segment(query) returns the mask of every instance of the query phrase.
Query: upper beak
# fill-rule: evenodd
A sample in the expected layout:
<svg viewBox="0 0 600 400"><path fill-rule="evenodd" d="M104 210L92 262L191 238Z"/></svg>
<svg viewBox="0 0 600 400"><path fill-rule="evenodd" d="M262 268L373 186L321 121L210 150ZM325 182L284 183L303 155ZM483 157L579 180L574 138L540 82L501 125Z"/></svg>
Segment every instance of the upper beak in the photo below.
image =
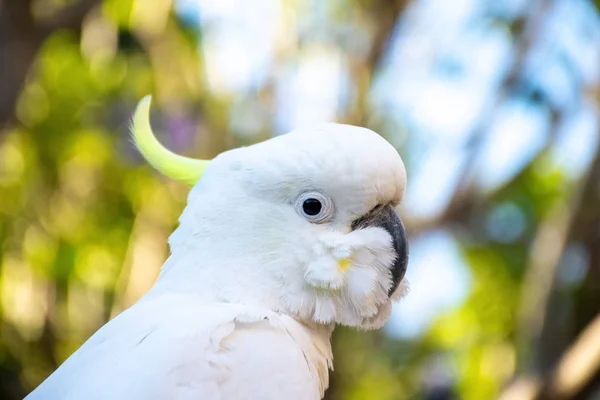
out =
<svg viewBox="0 0 600 400"><path fill-rule="evenodd" d="M396 253L396 258L392 267L392 275L393 279L392 284L387 296L391 296L402 280L406 272L408 261L408 243L406 230L396 210L391 205L387 205L376 208L366 215L354 221L351 226L352 230L368 227L379 227L384 229L389 233L392 238L393 243L393 247Z"/></svg>

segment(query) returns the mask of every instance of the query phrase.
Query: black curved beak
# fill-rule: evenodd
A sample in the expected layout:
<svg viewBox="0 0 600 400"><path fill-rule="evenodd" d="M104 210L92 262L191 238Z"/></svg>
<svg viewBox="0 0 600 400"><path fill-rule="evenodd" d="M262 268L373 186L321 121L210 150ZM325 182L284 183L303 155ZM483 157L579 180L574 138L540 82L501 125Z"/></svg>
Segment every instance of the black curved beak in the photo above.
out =
<svg viewBox="0 0 600 400"><path fill-rule="evenodd" d="M396 258L392 268L393 283L388 293L389 297L395 291L402 280L406 272L408 261L408 242L406 230L396 210L390 205L379 206L364 216L354 221L351 226L353 231L359 229L369 227L379 227L384 229L391 235L393 242L393 246L396 253Z"/></svg>

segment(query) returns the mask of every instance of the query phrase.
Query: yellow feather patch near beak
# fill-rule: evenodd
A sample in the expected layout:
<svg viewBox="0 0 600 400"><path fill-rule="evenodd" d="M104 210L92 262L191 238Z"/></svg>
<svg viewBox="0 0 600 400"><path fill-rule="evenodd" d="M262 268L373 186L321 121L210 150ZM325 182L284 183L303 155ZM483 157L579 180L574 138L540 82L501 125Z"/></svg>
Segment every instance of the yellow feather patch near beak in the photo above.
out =
<svg viewBox="0 0 600 400"><path fill-rule="evenodd" d="M338 261L338 265L341 271L347 271L351 263L351 260L348 258L343 258Z"/></svg>

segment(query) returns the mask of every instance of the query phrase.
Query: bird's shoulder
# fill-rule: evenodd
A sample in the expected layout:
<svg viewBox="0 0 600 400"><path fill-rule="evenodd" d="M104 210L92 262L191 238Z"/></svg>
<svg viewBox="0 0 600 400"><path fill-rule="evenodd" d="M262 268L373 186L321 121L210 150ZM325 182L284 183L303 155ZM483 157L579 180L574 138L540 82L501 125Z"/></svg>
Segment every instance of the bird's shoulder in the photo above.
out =
<svg viewBox="0 0 600 400"><path fill-rule="evenodd" d="M107 323L78 350L45 382L32 395L31 399L44 398L108 398L151 399L174 398L182 399L209 398L213 399L274 398L313 399L321 396L327 385L327 371L331 358L328 338L311 330L289 317L261 308L230 304L206 304L192 295L165 294L145 298Z"/></svg>

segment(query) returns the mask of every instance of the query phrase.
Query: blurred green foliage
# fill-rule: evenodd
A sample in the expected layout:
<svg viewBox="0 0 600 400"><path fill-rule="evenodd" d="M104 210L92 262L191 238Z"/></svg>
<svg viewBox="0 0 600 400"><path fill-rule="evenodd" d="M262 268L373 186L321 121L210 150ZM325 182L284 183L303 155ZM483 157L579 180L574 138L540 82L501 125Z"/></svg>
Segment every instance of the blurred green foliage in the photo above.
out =
<svg viewBox="0 0 600 400"><path fill-rule="evenodd" d="M0 231L1 256L0 279L1 296L0 319L0 378L2 398L18 398L37 385L108 319L133 301L149 287L166 253L166 238L184 205L185 189L161 181L139 160L128 140L128 117L135 100L152 91L156 73L140 43L134 36L134 30L145 23L132 23L132 1L106 1L87 18L81 36L70 30L55 31L41 46L33 70L18 100L16 110L17 124L2 133L0 148ZM173 31L174 49L179 55L183 46L191 51L193 43L179 28L171 14L162 15ZM133 260L137 245L157 248L147 256L150 260Z"/></svg>

